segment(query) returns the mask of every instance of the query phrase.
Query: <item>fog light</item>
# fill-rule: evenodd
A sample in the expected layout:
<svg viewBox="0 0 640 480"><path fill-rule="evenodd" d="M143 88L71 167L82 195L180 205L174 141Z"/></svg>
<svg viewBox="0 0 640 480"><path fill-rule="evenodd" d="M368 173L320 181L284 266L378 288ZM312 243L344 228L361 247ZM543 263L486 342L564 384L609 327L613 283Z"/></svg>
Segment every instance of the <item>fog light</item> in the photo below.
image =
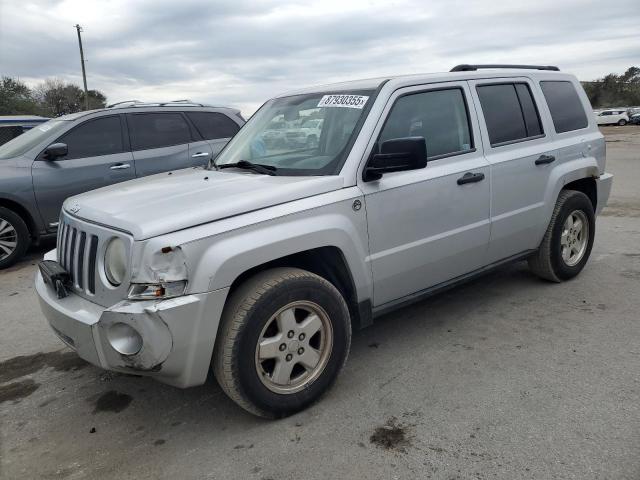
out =
<svg viewBox="0 0 640 480"><path fill-rule="evenodd" d="M137 353L141 350L143 342L142 338L138 332L132 327L124 323L115 323L108 328L107 335L107 339L114 350L123 355L133 355Z"/></svg>

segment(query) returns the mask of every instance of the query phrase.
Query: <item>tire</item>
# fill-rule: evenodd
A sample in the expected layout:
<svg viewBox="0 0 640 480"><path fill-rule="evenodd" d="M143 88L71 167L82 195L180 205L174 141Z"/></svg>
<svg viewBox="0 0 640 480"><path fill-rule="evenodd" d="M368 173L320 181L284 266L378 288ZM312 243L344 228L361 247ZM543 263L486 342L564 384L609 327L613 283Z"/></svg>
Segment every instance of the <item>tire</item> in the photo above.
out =
<svg viewBox="0 0 640 480"><path fill-rule="evenodd" d="M230 297L225 306L212 360L214 373L218 382L227 395L244 409L258 416L270 418L281 418L302 410L317 400L334 382L346 361L351 342L351 327L348 306L340 293L328 280L307 271L295 268L275 268L257 274L243 283ZM311 333L318 324L322 325L317 333ZM309 332L309 338L304 335L305 331ZM287 335L295 330L293 337ZM312 360L317 360L315 367Z"/></svg>
<svg viewBox="0 0 640 480"><path fill-rule="evenodd" d="M571 190L562 190L559 195L548 227L538 251L533 257L529 258L529 267L534 274L544 279L555 282L559 282L573 278L580 273L588 260L593 244L595 232L595 217L592 203L584 193ZM570 215L573 223L572 228L567 228ZM581 221L580 225L586 225L586 229L578 227L577 220Z"/></svg>
<svg viewBox="0 0 640 480"><path fill-rule="evenodd" d="M0 206L0 270L10 267L23 257L31 242L29 231L23 219L13 211Z"/></svg>
<svg viewBox="0 0 640 480"><path fill-rule="evenodd" d="M620 126L623 126L627 124L626 120L622 119L621 119L616 123Z"/></svg>

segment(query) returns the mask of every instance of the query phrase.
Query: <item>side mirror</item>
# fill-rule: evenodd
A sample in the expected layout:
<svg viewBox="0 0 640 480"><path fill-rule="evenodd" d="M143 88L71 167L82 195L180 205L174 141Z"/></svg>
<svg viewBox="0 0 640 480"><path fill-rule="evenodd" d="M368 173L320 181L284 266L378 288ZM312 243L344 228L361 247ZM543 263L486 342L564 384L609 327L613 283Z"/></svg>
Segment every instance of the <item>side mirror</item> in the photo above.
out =
<svg viewBox="0 0 640 480"><path fill-rule="evenodd" d="M44 154L44 158L51 161L68 154L68 148L67 144L63 143L55 143L50 145L45 149Z"/></svg>
<svg viewBox="0 0 640 480"><path fill-rule="evenodd" d="M425 168L427 161L427 156L426 141L424 137L407 137L403 138L391 139L382 143L380 147L380 153L373 154L363 172L363 180L366 182L380 179L384 173L411 170Z"/></svg>

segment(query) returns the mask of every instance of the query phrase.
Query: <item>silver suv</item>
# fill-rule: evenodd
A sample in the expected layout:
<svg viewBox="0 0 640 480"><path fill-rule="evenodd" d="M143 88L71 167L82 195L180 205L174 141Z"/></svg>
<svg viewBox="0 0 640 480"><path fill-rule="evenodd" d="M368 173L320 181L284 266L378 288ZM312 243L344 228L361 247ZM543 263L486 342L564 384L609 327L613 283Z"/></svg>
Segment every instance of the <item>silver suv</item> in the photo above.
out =
<svg viewBox="0 0 640 480"><path fill-rule="evenodd" d="M57 249L47 254L35 281L42 309L54 332L86 360L105 369L147 375L180 388L203 384L211 367L224 391L247 411L266 417L282 417L307 407L333 383L348 357L352 330L370 325L377 316L469 279L506 262L527 260L534 274L555 283L573 278L585 267L594 239L596 214L606 205L613 177L605 171L605 144L577 78L550 67L522 66L506 68L463 65L445 73L357 81L300 90L267 101L207 168L183 170L127 183L126 189L108 188L67 199L63 209ZM323 119L317 145L280 144L263 141L279 117L291 129L310 118Z"/></svg>
<svg viewBox="0 0 640 480"><path fill-rule="evenodd" d="M55 235L62 203L67 197L134 178L186 167L206 165L238 130L244 122L238 110L205 106L186 101L151 104L132 101L115 104L109 108L67 115L41 124L0 146L0 269L10 266L24 254L30 243L48 235Z"/></svg>

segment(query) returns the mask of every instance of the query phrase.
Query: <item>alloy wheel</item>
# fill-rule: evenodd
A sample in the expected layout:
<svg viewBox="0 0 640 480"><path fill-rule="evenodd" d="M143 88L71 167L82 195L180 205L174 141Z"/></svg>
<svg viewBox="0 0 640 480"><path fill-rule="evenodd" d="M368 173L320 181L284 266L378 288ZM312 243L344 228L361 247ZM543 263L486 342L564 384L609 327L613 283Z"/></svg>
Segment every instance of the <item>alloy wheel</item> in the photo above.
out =
<svg viewBox="0 0 640 480"><path fill-rule="evenodd" d="M8 221L0 217L0 260L4 260L8 257L16 250L18 242L18 237L17 232L14 226Z"/></svg>
<svg viewBox="0 0 640 480"><path fill-rule="evenodd" d="M561 252L562 258L566 265L571 267L577 265L582 259L587 249L589 234L589 224L586 216L584 212L580 210L575 210L569 214L563 226L560 242L561 244Z"/></svg>
<svg viewBox="0 0 640 480"><path fill-rule="evenodd" d="M330 356L333 344L333 335L332 326L328 316L322 307L315 303L307 301L295 301L283 307L267 321L260 335L255 352L255 364L259 378L268 389L278 394L291 394L301 390L318 378L324 369Z"/></svg>

